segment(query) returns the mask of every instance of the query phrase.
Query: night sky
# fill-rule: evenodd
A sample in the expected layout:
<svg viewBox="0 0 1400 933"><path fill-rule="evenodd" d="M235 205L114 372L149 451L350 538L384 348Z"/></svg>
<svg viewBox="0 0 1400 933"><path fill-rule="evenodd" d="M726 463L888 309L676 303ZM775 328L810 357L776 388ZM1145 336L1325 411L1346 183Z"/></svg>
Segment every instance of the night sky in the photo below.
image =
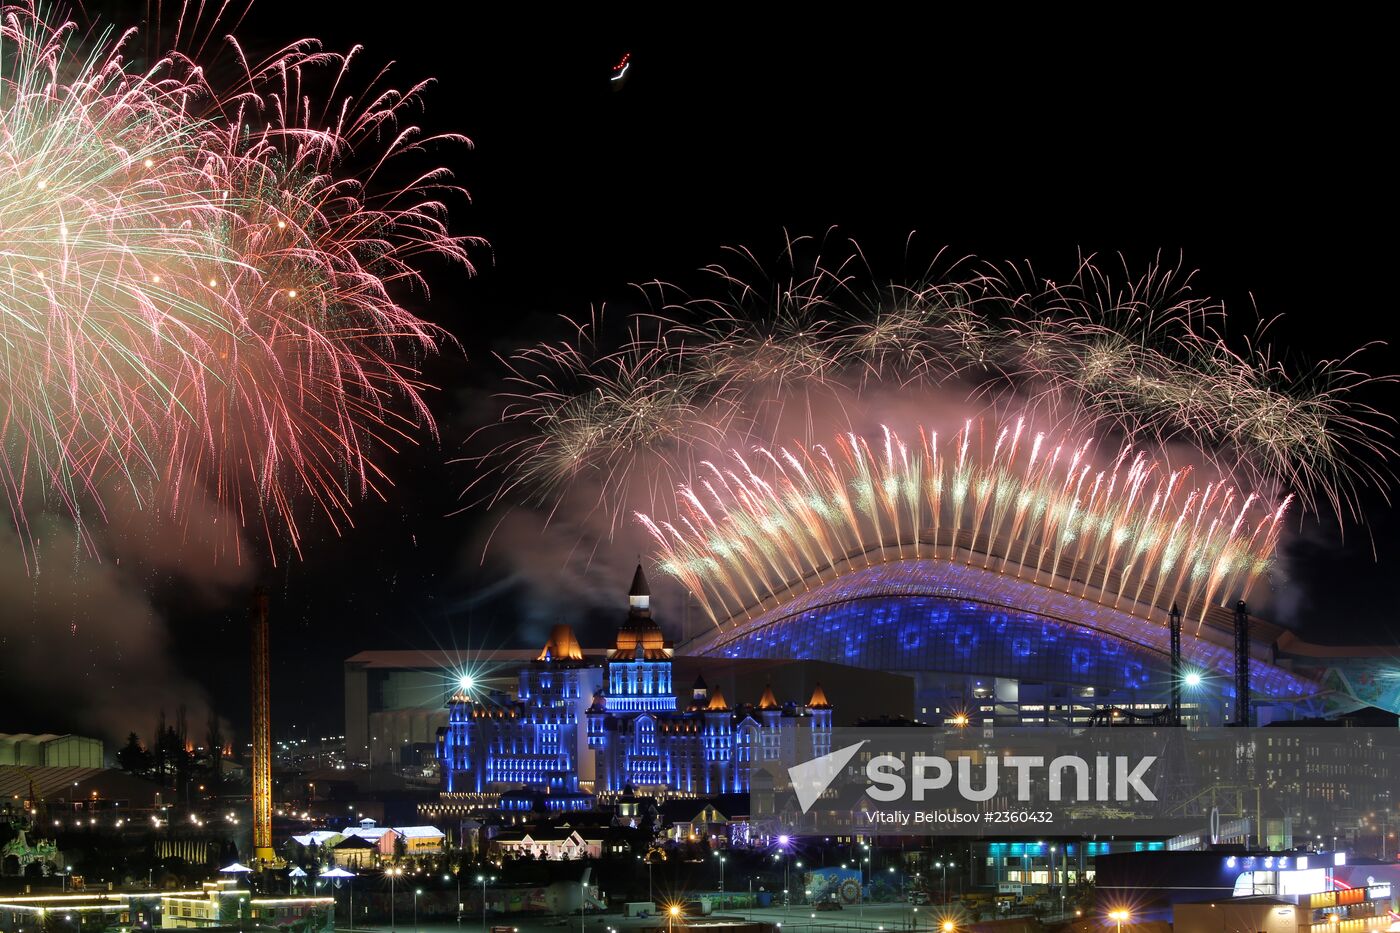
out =
<svg viewBox="0 0 1400 933"><path fill-rule="evenodd" d="M554 18L541 8L517 20L469 19L438 3L381 4L358 16L344 4L264 2L245 19L239 35L257 48L315 33L335 49L363 43L362 73L393 59L397 84L434 75L424 125L468 134L476 149L448 157L474 202L456 214L456 229L488 238L474 279L448 268L431 270L432 299L409 304L462 342L428 367L443 438L392 461L397 486L387 503L365 502L354 529L338 538L320 525L308 536L305 561L253 567L232 585L195 586L155 571L142 580L171 631L170 653L210 699L190 697L192 721L202 724L206 702L239 728L246 720L246 589L255 578L273 593L274 710L278 735L341 731L340 663L359 649L533 643L546 614L539 595L512 585L498 562L480 563L482 532L494 518L475 510L453 516L473 469L453 460L500 382L492 352L563 332L555 316L637 305L630 283L658 279L699 286L697 270L737 243L776 259L785 233L853 236L882 273L898 276L910 231L927 258L940 246L990 259L1030 259L1043 275L1069 277L1079 253L1122 254L1139 270L1160 251L1200 270L1196 290L1222 298L1245 319L1282 314L1275 342L1313 359L1392 337L1391 243L1373 235L1394 212L1393 150L1382 142L1393 107L1376 24L1313 20L1249 25L1161 17L1080 21L957 14L910 21L811 20L762 27L755 12L668 11L663 21ZM1396 641L1388 569L1400 548L1394 512L1372 495L1369 528L1310 528L1293 547L1286 620L1314 640ZM0 731L83 731L70 710L31 697L0 681ZM600 642L609 620L554 610L582 627L584 644ZM1397 372L1395 352L1384 348L1361 358L1370 371ZM633 65L620 92L607 79L624 51ZM129 728L146 732L157 715L151 709ZM1392 411L1394 394L1378 392L1370 401Z"/></svg>

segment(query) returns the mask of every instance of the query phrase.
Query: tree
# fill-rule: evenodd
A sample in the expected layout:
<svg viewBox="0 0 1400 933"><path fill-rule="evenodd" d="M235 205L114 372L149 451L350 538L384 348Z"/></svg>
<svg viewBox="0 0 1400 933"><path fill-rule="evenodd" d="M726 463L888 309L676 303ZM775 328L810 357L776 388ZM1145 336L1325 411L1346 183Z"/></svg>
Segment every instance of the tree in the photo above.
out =
<svg viewBox="0 0 1400 933"><path fill-rule="evenodd" d="M396 833L393 845L394 854L396 862L401 861L405 856L407 852L407 845L405 837L400 833Z"/></svg>
<svg viewBox="0 0 1400 933"><path fill-rule="evenodd" d="M126 745L115 754L119 765L125 772L141 775L148 773L152 767L152 758L150 753L141 743L139 737L135 732L131 732L128 737Z"/></svg>
<svg viewBox="0 0 1400 933"><path fill-rule="evenodd" d="M217 786L221 777L221 761L223 752L224 740L217 715L211 708L208 713L207 734L208 763L213 784Z"/></svg>

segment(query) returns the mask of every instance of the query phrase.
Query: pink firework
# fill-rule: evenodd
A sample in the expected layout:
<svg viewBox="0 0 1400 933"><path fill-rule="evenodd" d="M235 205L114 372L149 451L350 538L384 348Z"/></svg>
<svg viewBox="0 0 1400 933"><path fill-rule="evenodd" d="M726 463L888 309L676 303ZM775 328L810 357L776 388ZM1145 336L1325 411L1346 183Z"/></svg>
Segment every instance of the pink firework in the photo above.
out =
<svg viewBox="0 0 1400 933"><path fill-rule="evenodd" d="M448 228L448 203L464 195L444 168L417 164L430 144L469 145L461 135L427 137L401 117L419 102L425 83L400 91L381 87L382 74L360 92L348 91L353 54L331 54L307 39L255 64L229 39L241 76L233 87L216 87L192 54L176 51L139 71L124 57L128 34L84 47L72 23L53 23L31 5L4 5L0 18L0 291L6 311L0 315L0 469L13 517L23 529L39 498L56 498L79 524L121 485L139 501L176 511L196 492L210 491L275 551L278 533L299 553L298 503L308 501L340 530L356 500L391 483L380 462L398 446L433 428L418 362L439 347L444 334L400 304L405 290L427 291L418 269L424 257L444 257L470 270L467 251L475 241Z"/></svg>

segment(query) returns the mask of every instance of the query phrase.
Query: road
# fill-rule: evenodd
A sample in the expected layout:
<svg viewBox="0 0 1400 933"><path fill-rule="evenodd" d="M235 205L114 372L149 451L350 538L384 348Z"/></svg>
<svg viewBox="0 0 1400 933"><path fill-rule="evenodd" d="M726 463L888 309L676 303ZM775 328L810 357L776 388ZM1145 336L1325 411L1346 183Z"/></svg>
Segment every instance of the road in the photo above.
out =
<svg viewBox="0 0 1400 933"><path fill-rule="evenodd" d="M917 907L905 904L881 903L850 907L837 911L814 911L806 905L728 911L695 920L713 920L723 918L764 921L796 933L898 933L917 930L921 933L939 933L943 912L937 905ZM615 913L603 914L589 913L581 926L579 916L553 917L531 914L513 918L488 918L488 926L513 926L521 933L627 933L634 930L653 930L667 922L667 917L625 918ZM411 921L398 923L392 932L388 925L355 925L357 933L483 933L480 917L462 923L422 922L415 928ZM679 921L675 924L675 933L681 933L685 925ZM348 926L337 926L337 933L348 933Z"/></svg>

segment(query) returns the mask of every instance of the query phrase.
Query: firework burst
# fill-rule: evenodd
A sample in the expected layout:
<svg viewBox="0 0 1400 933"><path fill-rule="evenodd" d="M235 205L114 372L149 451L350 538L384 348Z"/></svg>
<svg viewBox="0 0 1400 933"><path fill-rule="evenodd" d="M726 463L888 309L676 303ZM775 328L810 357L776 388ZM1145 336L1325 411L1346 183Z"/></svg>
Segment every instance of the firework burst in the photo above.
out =
<svg viewBox="0 0 1400 933"><path fill-rule="evenodd" d="M1116 607L1180 607L1199 624L1211 604L1248 597L1256 581L1268 568L1289 500L1270 508L1257 496L1222 482L1194 484L1190 467L1171 470L1144 452L1124 448L1104 467L1096 467L1090 442L1052 438L1020 421L996 429L969 422L949 437L922 430L912 444L887 428L875 439L845 433L828 446L761 448L706 464L692 483L680 487L673 518L637 516L656 541L661 568L681 580L716 622L752 610L794 586L817 585L848 570L894 559L961 560Z"/></svg>
<svg viewBox="0 0 1400 933"><path fill-rule="evenodd" d="M436 142L466 144L459 136L427 137L400 119L425 88L347 90L352 56L328 54L307 39L262 62L251 62L228 40L240 76L232 88L216 88L193 56L175 51L140 72L125 57L130 33L81 43L72 23L54 23L30 5L0 7L0 392L0 470L13 518L23 530L37 498L56 498L81 527L88 511L101 513L104 489L119 482L143 501L177 510L196 487L208 490L269 541L279 532L300 550L295 501L308 497L337 528L348 521L352 502L390 482L376 459L432 424L416 369L421 355L435 351L443 335L395 301L399 286L424 286L416 270L423 256L442 256L468 267L469 239L448 232L446 200L462 193L440 167L413 171L404 160Z"/></svg>
<svg viewBox="0 0 1400 933"><path fill-rule="evenodd" d="M1228 341L1222 305L1189 293L1189 274L1157 264L1140 277L1117 275L1084 259L1067 282L1045 280L1027 266L940 258L913 284L876 284L854 246L831 264L795 239L783 255L787 276L772 276L747 251L739 250L740 268L709 266L719 296L693 296L659 283L642 287L652 310L637 318L626 339L609 350L590 329L589 341L525 349L508 360L515 385L502 421L521 432L484 458L498 491L554 502L584 472L598 477L598 506L617 513L639 476L695 476L702 461L726 456L726 450L776 444L778 412L805 407L808 439L822 440L830 417L816 412L894 388L902 400L957 400L983 407L994 420L1028 415L1066 435L1117 438L1124 446L1156 450L1180 443L1233 483L1276 497L1293 494L1305 509L1356 518L1361 488L1389 488L1389 416L1359 401L1362 389L1390 378L1368 376L1343 359L1292 370L1274 357L1260 339ZM625 370L627 392L599 394L606 406L587 399Z"/></svg>

